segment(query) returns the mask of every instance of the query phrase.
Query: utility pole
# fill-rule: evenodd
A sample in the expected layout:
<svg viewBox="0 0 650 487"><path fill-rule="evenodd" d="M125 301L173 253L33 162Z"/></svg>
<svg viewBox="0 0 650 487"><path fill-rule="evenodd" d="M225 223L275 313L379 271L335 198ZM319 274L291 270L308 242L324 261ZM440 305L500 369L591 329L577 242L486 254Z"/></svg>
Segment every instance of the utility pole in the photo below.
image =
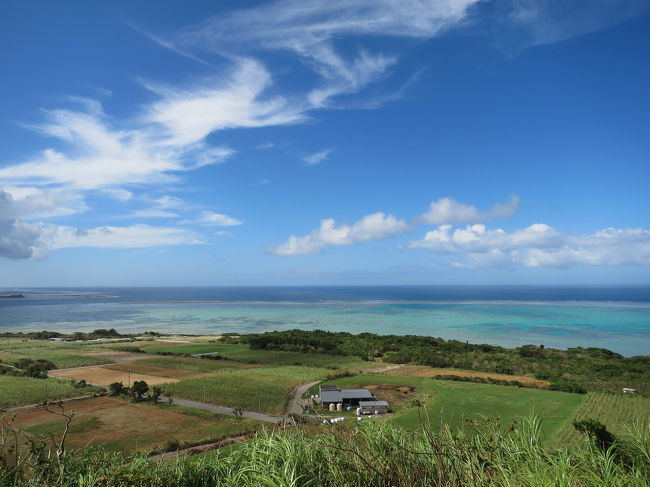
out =
<svg viewBox="0 0 650 487"><path fill-rule="evenodd" d="M131 368L129 368L128 371L128 386L130 389L131 385L131 377L130 379L131 372Z"/></svg>
<svg viewBox="0 0 650 487"><path fill-rule="evenodd" d="M49 404L48 403L48 382L46 377L45 382L45 405Z"/></svg>
<svg viewBox="0 0 650 487"><path fill-rule="evenodd" d="M203 402L206 403L206 394L207 382L207 378L204 378L203 397Z"/></svg>

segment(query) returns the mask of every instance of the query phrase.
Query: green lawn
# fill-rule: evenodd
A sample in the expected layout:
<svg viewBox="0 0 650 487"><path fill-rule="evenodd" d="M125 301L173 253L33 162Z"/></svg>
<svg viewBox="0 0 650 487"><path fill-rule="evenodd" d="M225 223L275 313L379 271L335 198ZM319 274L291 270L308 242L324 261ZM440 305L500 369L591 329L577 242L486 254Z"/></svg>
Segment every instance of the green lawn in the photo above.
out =
<svg viewBox="0 0 650 487"><path fill-rule="evenodd" d="M29 377L23 377L4 375L0 375L0 408L7 408L24 405L36 404L44 401L47 393L48 400L51 401L62 398L67 398L87 395L92 392L98 392L102 389L96 387L90 386L79 388L74 387L70 381L52 378L46 379L37 379Z"/></svg>
<svg viewBox="0 0 650 487"><path fill-rule="evenodd" d="M438 429L442 423L455 427L463 426L465 419L479 419L483 417L499 417L505 427L518 416L524 416L534 413L541 417L543 434L549 439L586 399L584 395L515 387L448 381L439 381L428 378L422 378L376 375L365 375L331 381L342 387L361 387L372 384L410 385L415 387L414 394L423 404L429 420L434 428ZM408 402L387 417L390 421L409 429L415 428L420 422L418 408L410 406Z"/></svg>

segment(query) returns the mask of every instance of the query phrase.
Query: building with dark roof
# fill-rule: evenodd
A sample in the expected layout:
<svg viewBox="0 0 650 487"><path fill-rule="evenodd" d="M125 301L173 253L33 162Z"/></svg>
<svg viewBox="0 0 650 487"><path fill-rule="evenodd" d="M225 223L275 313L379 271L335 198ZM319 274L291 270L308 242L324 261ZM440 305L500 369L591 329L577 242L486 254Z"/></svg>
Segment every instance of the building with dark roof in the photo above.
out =
<svg viewBox="0 0 650 487"><path fill-rule="evenodd" d="M375 399L372 393L366 389L353 389L341 390L337 385L320 385L320 400L321 404L324 408L328 408L330 404L337 404L341 403L344 407L351 406L358 406L361 401L371 401Z"/></svg>

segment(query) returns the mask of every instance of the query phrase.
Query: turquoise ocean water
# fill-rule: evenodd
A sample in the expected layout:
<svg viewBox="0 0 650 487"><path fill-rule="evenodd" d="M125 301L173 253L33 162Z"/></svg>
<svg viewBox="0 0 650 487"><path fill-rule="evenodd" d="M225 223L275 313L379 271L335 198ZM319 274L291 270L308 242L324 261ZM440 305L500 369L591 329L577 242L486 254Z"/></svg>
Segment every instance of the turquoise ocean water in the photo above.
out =
<svg viewBox="0 0 650 487"><path fill-rule="evenodd" d="M435 287L416 287L314 288L135 288L61 289L2 289L0 295L21 294L22 298L4 298L0 300L0 331L32 331L36 330L85 331L97 328L115 328L123 332L156 331L174 333L220 334L226 332L248 333L297 328L387 334L418 334L479 343L513 346L531 343L561 348L577 346L607 348L626 355L650 355L650 288L638 287L631 288Z"/></svg>

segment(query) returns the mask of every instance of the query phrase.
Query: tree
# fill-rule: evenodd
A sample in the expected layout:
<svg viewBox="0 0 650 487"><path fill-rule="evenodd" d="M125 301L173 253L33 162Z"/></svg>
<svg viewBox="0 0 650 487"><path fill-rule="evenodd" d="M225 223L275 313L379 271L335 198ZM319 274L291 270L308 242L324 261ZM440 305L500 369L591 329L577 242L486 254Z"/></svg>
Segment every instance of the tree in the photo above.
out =
<svg viewBox="0 0 650 487"><path fill-rule="evenodd" d="M150 395L150 399L154 402L158 402L159 398L160 397L162 393L162 389L158 386L154 386Z"/></svg>
<svg viewBox="0 0 650 487"><path fill-rule="evenodd" d="M144 381L135 381L131 387L131 391L132 395L136 402L140 402L144 400L145 395L149 389L148 384Z"/></svg>
<svg viewBox="0 0 650 487"><path fill-rule="evenodd" d="M110 395L113 396L119 396L125 393L124 391L125 389L122 382L114 382L109 385Z"/></svg>
<svg viewBox="0 0 650 487"><path fill-rule="evenodd" d="M608 450L613 445L616 439L614 435L608 431L605 425L600 421L593 419L587 419L579 421L574 420L572 424L576 430L587 435L595 442L596 446L604 451Z"/></svg>

